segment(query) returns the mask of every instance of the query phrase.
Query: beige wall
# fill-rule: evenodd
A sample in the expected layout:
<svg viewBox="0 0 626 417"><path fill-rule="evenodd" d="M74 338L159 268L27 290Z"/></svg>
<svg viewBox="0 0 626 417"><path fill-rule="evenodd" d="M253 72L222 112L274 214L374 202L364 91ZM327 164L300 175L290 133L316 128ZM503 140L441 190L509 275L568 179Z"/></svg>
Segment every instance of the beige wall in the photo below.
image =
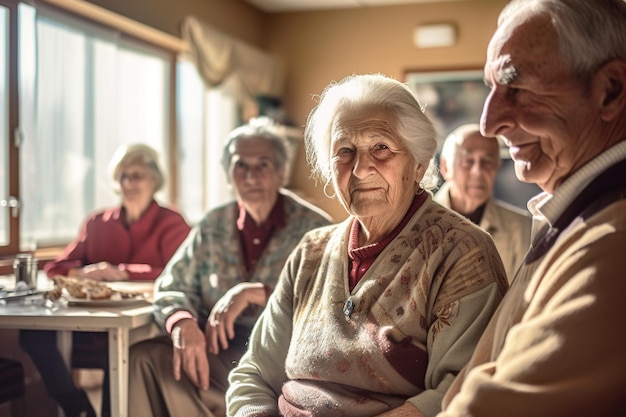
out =
<svg viewBox="0 0 626 417"><path fill-rule="evenodd" d="M266 14L240 0L89 0L89 2L150 26L172 35L180 36L179 25L187 15L195 15L220 30L261 48L265 47L267 25L265 24Z"/></svg>
<svg viewBox="0 0 626 417"><path fill-rule="evenodd" d="M353 73L379 72L402 80L406 70L430 70L482 68L487 44L496 24L497 15L507 0L473 0L463 1L329 11L288 13L268 15L268 49L279 57L286 70L284 101L289 115L298 125L304 125L307 115L315 104L310 96L320 93L331 80L338 80ZM413 29L421 23L454 22L458 28L458 43L452 47L444 48L418 49L413 44L412 37ZM307 195L337 219L345 219L345 212L335 200L329 200L324 196L321 185L316 186L308 180L308 168L304 162L304 151L300 155L302 163L297 164L292 183L294 187L304 190Z"/></svg>
<svg viewBox="0 0 626 417"><path fill-rule="evenodd" d="M349 74L380 72L401 80L407 70L437 70L481 68L484 62L486 46L495 26L498 13L507 0L476 0L324 11L264 14L237 0L92 0L92 2L172 34L178 35L178 25L185 15L194 14L224 31L263 48L276 55L283 66L285 75L284 103L288 114L298 125L303 126L307 115L315 104L311 96L319 93L331 80L338 80ZM458 29L458 42L454 46L446 48L418 49L412 43L412 30L421 23L455 22ZM322 192L322 187L310 181L302 148L294 171L293 186L322 207L338 220L345 218L346 214L336 201L327 199Z"/></svg>

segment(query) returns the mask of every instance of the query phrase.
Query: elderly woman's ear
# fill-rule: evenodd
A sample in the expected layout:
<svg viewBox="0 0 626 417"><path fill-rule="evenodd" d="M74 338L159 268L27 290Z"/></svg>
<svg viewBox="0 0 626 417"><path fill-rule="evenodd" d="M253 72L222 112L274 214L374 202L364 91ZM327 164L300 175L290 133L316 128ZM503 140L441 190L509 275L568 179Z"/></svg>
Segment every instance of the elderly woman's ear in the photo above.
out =
<svg viewBox="0 0 626 417"><path fill-rule="evenodd" d="M426 170L426 166L425 168L422 164L416 163L416 167L415 171L416 177L416 183L418 183L419 184L425 174Z"/></svg>

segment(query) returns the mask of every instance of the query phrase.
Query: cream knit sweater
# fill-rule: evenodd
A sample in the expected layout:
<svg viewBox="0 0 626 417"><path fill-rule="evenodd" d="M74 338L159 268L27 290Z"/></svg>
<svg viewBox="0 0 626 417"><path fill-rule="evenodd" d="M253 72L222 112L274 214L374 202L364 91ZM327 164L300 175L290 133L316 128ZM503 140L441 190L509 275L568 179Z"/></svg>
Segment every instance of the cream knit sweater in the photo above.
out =
<svg viewBox="0 0 626 417"><path fill-rule="evenodd" d="M333 416L374 416L410 401L429 417L439 412L442 397L452 380L468 360L479 337L501 299L507 285L504 270L491 237L470 222L436 203L429 197L396 238L381 253L351 293L348 289L347 241L353 217L339 224L309 232L289 258L276 289L252 334L248 351L230 377L231 386L227 394L228 415L240 417L262 414L279 415L279 395L282 413L288 415Z"/></svg>

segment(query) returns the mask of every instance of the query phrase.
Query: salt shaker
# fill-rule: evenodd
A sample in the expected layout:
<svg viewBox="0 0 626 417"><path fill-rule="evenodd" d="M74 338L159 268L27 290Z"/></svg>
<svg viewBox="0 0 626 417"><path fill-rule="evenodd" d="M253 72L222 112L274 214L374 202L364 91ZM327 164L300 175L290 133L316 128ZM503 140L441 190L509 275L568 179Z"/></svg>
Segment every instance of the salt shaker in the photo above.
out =
<svg viewBox="0 0 626 417"><path fill-rule="evenodd" d="M16 284L22 281L27 285L29 289L35 289L37 285L38 262L37 259L33 258L32 254L26 253L17 254L13 264L14 271L16 282Z"/></svg>

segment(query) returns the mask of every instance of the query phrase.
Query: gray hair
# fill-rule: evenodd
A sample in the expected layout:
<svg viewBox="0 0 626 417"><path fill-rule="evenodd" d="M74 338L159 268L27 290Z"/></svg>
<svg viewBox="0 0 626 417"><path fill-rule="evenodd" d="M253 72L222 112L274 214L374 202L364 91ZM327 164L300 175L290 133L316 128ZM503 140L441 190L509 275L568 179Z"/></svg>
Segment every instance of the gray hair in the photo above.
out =
<svg viewBox="0 0 626 417"><path fill-rule="evenodd" d="M355 110L370 107L384 108L395 116L396 129L401 140L413 156L416 162L427 168L420 184L422 188L429 190L436 188L438 179L437 170L433 158L438 148L437 136L433 124L424 113L423 109L414 93L405 84L381 74L368 74L366 75L351 75L338 82L334 82L327 86L319 98L319 104L310 112L304 134L307 159L312 168L312 175L321 178L325 183L329 183L332 177L331 156L331 130L336 115L344 109Z"/></svg>
<svg viewBox="0 0 626 417"><path fill-rule="evenodd" d="M155 182L155 192L161 189L165 182L165 177L159 161L159 154L151 147L142 143L126 145L120 146L114 154L109 164L109 169L114 180L118 186L123 166L138 164L148 168Z"/></svg>
<svg viewBox="0 0 626 417"><path fill-rule="evenodd" d="M440 159L445 159L447 171L453 176L455 162L458 155L458 150L463 144L466 138L471 134L477 134L484 137L480 131L480 126L476 123L469 123L458 126L450 132L444 140L440 154ZM504 147L504 143L501 136L497 136L494 138L485 138L485 140L496 140L498 144L500 158L502 158L502 153L501 151Z"/></svg>
<svg viewBox="0 0 626 417"><path fill-rule="evenodd" d="M260 138L268 140L271 144L274 150L274 162L276 170L280 171L284 169L288 159L286 139L274 132L276 128L274 122L269 118L264 116L250 119L247 123L232 130L227 139L222 153L221 164L228 178L231 161L234 154L235 144L238 140L249 138Z"/></svg>
<svg viewBox="0 0 626 417"><path fill-rule="evenodd" d="M608 61L617 58L626 60L626 0L512 0L502 11L498 19L498 26L502 26L518 19L520 14L530 15L547 14L551 19L553 25L558 34L561 54L570 65L576 77L583 80Z"/></svg>

